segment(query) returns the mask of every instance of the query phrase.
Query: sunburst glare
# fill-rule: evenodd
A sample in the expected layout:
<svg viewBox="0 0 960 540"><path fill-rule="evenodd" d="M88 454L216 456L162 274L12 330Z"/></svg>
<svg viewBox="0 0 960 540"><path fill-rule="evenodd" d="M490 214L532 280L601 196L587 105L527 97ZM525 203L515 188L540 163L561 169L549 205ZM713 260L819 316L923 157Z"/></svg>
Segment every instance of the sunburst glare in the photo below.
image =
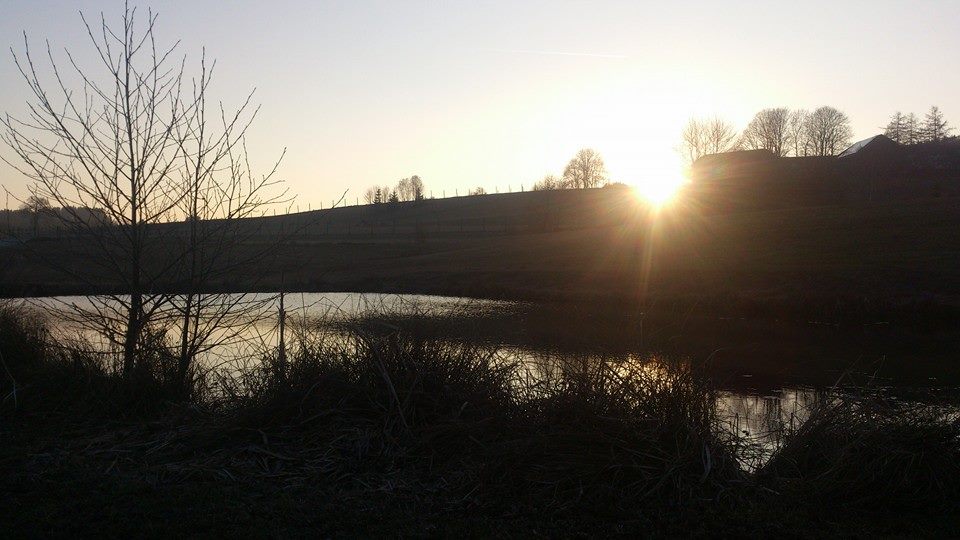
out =
<svg viewBox="0 0 960 540"><path fill-rule="evenodd" d="M657 171L652 171L636 181L632 186L635 194L638 198L649 203L654 206L660 207L670 203L679 192L686 180L680 171L672 172L665 168Z"/></svg>

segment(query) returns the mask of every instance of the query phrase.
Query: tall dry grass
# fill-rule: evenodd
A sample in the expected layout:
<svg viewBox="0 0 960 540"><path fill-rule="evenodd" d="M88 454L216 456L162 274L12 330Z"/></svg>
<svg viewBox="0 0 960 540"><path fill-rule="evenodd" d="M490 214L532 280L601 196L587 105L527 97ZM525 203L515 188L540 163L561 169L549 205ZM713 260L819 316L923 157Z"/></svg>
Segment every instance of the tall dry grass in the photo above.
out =
<svg viewBox="0 0 960 540"><path fill-rule="evenodd" d="M808 518L831 511L956 510L960 492L960 424L955 409L895 400L881 392L837 395L820 403L804 423L782 427L780 445L768 462L754 471L753 441L721 425L714 386L686 362L644 361L629 357L616 362L570 361L536 371L490 344L439 339L368 319L333 331L300 327L283 355L268 350L247 370L221 374L214 392L201 390L185 395L167 386L166 366L172 365L161 336L138 378L121 378L105 364L52 340L43 318L8 306L0 309L0 352L3 356L3 411L29 415L55 413L70 421L95 417L156 419L125 424L122 444L98 435L78 446L94 455L143 456L129 462L127 474L181 471L185 479L199 474L295 489L305 486L335 486L336 497L362 506L372 499L402 500L415 512L463 512L561 522L573 516L580 520L680 520L690 524L706 514L722 520L774 515L770 508L801 509ZM185 407L204 410L204 414L166 421Z"/></svg>
<svg viewBox="0 0 960 540"><path fill-rule="evenodd" d="M831 513L841 509L866 509L878 512L926 509L960 508L960 416L956 406L915 401L902 401L875 387L838 393L816 406L807 420L783 434L782 445L756 475L762 483L787 498Z"/></svg>

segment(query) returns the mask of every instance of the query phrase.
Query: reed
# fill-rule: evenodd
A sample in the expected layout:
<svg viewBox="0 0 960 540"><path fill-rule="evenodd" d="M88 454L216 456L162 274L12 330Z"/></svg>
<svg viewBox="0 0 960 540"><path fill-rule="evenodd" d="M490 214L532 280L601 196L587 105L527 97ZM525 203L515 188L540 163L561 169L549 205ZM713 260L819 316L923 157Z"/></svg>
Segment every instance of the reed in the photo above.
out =
<svg viewBox="0 0 960 540"><path fill-rule="evenodd" d="M879 512L896 516L902 533L908 520L926 515L935 535L960 521L960 425L954 409L920 401L898 401L878 389L838 394L817 406L803 424L782 426L781 444L768 461L757 469L751 440L721 426L713 384L687 362L626 358L602 363L591 357L536 367L500 354L497 344L446 339L369 318L346 321L336 329L298 326L283 355L267 349L247 369L220 373L217 381L198 377L198 389L184 395L166 374L173 360L160 333L136 377L123 377L106 364L52 339L43 318L8 305L0 309L0 351L4 359L3 413L15 412L20 422L0 424L0 433L9 443L0 450L3 484L12 495L14 530L27 533L31 515L82 535L117 530L122 516L141 515L157 531L186 531L222 510L222 496L266 519L245 531L243 513L226 510L234 533L288 530L417 534L509 535L536 530L543 534L710 534L718 530L747 535L781 534L802 525L810 534L890 532L889 523L871 518ZM57 504L79 491L90 493L95 505L111 508L112 518L90 522ZM183 522L170 525L171 511Z"/></svg>

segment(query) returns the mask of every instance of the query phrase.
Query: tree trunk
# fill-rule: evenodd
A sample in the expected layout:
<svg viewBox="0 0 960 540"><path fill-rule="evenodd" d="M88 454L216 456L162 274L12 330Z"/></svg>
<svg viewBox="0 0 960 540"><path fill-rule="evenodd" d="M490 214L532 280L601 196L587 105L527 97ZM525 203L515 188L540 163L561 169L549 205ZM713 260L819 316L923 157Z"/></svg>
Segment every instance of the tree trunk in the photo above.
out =
<svg viewBox="0 0 960 540"><path fill-rule="evenodd" d="M191 314L193 307L194 296L192 293L187 295L182 323L180 351L178 362L177 379L177 383L182 392L187 390L187 377L192 359L192 352L189 345L190 327L192 320Z"/></svg>
<svg viewBox="0 0 960 540"><path fill-rule="evenodd" d="M137 347L141 331L142 319L142 295L139 293L132 293L124 340L123 361L123 377L128 378L132 375L135 362Z"/></svg>

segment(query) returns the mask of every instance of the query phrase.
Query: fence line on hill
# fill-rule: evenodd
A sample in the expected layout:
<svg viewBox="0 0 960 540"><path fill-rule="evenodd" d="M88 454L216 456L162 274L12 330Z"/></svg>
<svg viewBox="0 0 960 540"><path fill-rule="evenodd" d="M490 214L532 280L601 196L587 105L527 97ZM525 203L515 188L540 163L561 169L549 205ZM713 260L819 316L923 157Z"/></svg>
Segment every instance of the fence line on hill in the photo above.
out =
<svg viewBox="0 0 960 540"><path fill-rule="evenodd" d="M496 220L485 217L466 217L452 218L437 214L415 218L413 222L391 218L340 222L326 215L314 215L313 210L331 210L329 206L314 209L310 203L305 210L296 204L278 211L275 207L269 214L252 217L253 222L264 218L285 216L294 221L283 220L273 223L265 222L258 225L259 233L286 235L290 229L299 229L297 240L349 238L354 240L404 237L419 241L425 238L462 235L502 235L523 232L545 232L596 225L595 218L588 220L583 216L564 215L562 220L557 210L542 209L537 216L522 215L503 220ZM58 225L10 226L9 216L13 211L5 210L7 220L0 216L0 241L5 237L22 240L74 238L78 236L72 229ZM503 191L498 185L493 193L475 194L461 194L456 188L450 196L446 189L439 192L442 197L435 197L433 190L428 197L419 201L406 201L379 203L367 203L354 196L352 201L345 197L334 208L344 208L364 206L382 206L386 208L432 200L481 198L492 195L527 192L523 184L518 185L519 191L515 191L509 183ZM176 226L180 221L157 226ZM315 222L308 221L315 216Z"/></svg>
<svg viewBox="0 0 960 540"><path fill-rule="evenodd" d="M429 194L424 196L423 200L438 200L467 197L478 197L488 195L519 193L530 191L526 189L524 184L519 184L518 189L514 190L514 185L508 184L505 190L500 191L502 186L494 186L494 191L490 192L486 191L480 194L472 193L468 190L464 194L459 193L459 188L455 188L448 196L448 190L428 190ZM355 195L352 197L344 197L338 205L336 199L332 199L329 205L325 205L322 199L318 208L313 208L312 202L308 203L306 208L302 208L300 204L295 204L291 210L294 211L279 215L284 215L291 213L300 213L305 211L322 210L328 210L334 208L339 208L359 206L366 206L378 204L392 204L389 202L382 202L378 203L362 201L359 195ZM408 202L415 202L410 200L396 201L401 203ZM272 215L277 215L275 211Z"/></svg>

